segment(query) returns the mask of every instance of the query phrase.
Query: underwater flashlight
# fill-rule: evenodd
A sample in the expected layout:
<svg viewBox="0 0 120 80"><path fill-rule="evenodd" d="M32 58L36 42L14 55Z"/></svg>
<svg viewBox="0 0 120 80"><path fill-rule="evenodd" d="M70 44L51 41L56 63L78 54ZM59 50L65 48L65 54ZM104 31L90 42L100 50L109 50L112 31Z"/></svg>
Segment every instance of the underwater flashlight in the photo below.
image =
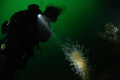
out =
<svg viewBox="0 0 120 80"><path fill-rule="evenodd" d="M41 14L38 14L38 17L41 17Z"/></svg>

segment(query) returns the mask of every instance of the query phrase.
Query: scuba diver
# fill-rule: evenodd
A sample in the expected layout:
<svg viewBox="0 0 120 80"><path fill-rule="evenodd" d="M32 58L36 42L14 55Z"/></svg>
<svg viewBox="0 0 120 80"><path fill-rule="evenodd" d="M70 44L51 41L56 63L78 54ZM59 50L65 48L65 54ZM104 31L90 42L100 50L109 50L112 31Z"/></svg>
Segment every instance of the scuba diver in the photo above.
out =
<svg viewBox="0 0 120 80"><path fill-rule="evenodd" d="M51 36L50 27L50 23L56 21L58 16L63 12L63 9L57 7L51 6L47 6L45 11L42 14L42 11L40 10L38 5L34 4L30 5L29 5L27 10L20 11L16 13L10 18L10 22L8 24L8 21L5 21L2 26L2 34L6 34L6 36L1 40L0 41L1 48L0 51L0 68L2 68L0 72L1 79L0 80L13 80L15 72L17 68L20 69L24 69L29 59L29 58L34 56L34 48L37 49L41 50L38 44L40 43L38 42L44 42L48 41Z"/></svg>

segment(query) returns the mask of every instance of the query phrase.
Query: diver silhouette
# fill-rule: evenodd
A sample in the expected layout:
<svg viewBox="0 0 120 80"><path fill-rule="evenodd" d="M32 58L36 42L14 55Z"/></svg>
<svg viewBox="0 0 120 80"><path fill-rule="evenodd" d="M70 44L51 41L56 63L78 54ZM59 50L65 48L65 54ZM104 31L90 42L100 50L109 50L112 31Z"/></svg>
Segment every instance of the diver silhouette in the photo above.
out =
<svg viewBox="0 0 120 80"><path fill-rule="evenodd" d="M50 23L56 21L58 16L62 13L63 10L60 8L52 6L47 6L45 11L42 14L42 11L40 10L38 5L34 4L30 5L29 5L27 10L20 11L16 13L10 18L10 22L8 24L8 21L5 21L2 26L2 34L6 34L6 36L1 40L0 41L1 48L0 51L0 77L3 79L0 79L1 80L13 80L14 76L15 73L17 68L20 69L24 69L29 59L29 58L34 56L34 48L36 49L40 49L39 45L37 44L40 42L44 42L48 41L51 36L50 27Z"/></svg>

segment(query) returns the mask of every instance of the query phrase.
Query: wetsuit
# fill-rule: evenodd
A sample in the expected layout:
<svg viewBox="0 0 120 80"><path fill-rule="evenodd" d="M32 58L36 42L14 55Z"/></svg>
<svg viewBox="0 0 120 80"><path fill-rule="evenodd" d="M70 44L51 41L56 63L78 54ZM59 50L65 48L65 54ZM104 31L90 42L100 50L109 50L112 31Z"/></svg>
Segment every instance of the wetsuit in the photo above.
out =
<svg viewBox="0 0 120 80"><path fill-rule="evenodd" d="M6 38L5 38L4 42L6 45L5 51L4 49L0 54L1 55L3 55L5 60L4 63L5 61L4 65L5 64L3 73L2 78L4 79L0 79L1 80L13 80L15 71L16 71L16 68L23 69L27 63L28 59L34 55L34 48L37 44L38 47L38 43L41 42L45 42L49 39L51 35L50 31L47 31L46 28L45 28L41 25L39 25L41 34L38 34L36 29L37 25L38 21L38 14L42 14L43 13L39 10L33 10L35 9L31 10L33 9L29 10L26 10L18 12L13 15L10 20L10 24L8 24L7 28L6 26L4 30L4 26L2 30L6 31L2 33L7 34ZM38 36L40 37L38 40ZM3 62L2 59L1 61Z"/></svg>

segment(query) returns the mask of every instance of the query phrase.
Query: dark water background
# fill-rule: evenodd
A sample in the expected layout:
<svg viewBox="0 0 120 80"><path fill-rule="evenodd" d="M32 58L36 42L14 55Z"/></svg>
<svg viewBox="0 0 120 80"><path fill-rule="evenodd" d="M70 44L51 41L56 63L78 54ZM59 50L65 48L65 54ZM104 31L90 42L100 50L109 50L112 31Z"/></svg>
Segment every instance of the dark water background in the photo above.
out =
<svg viewBox="0 0 120 80"><path fill-rule="evenodd" d="M90 80L120 80L119 73L120 75L119 61L120 63L120 53L119 49L120 45L118 44L111 43L107 41L102 40L100 37L96 36L97 34L103 30L106 23L110 22L115 23L116 20L118 22L117 25L119 24L120 11L120 1L116 0L112 1L112 0L71 0L58 0L60 1L54 0L0 0L0 26L5 20L9 21L10 17L16 12L18 11L27 9L27 6L34 3L39 5L41 10L44 11L46 6L49 4L54 4L58 6L66 6L66 10L60 17L59 15L58 21L52 24L52 30L58 29L52 36L48 42L44 43L40 43L40 46L42 50L43 51L35 50L35 56L29 60L28 64L27 65L24 70L17 70L17 71L15 75L15 80L79 80L80 76L75 74L75 73L76 72L71 70L72 66L69 66L70 63L66 60L62 50L61 45L65 44L68 38L70 38L72 42L78 41L80 45L84 45L85 47L86 48L90 50L88 54L87 52L86 58L87 56L89 60L89 66L91 66L90 72ZM1 39L5 36L0 33L0 39Z"/></svg>

